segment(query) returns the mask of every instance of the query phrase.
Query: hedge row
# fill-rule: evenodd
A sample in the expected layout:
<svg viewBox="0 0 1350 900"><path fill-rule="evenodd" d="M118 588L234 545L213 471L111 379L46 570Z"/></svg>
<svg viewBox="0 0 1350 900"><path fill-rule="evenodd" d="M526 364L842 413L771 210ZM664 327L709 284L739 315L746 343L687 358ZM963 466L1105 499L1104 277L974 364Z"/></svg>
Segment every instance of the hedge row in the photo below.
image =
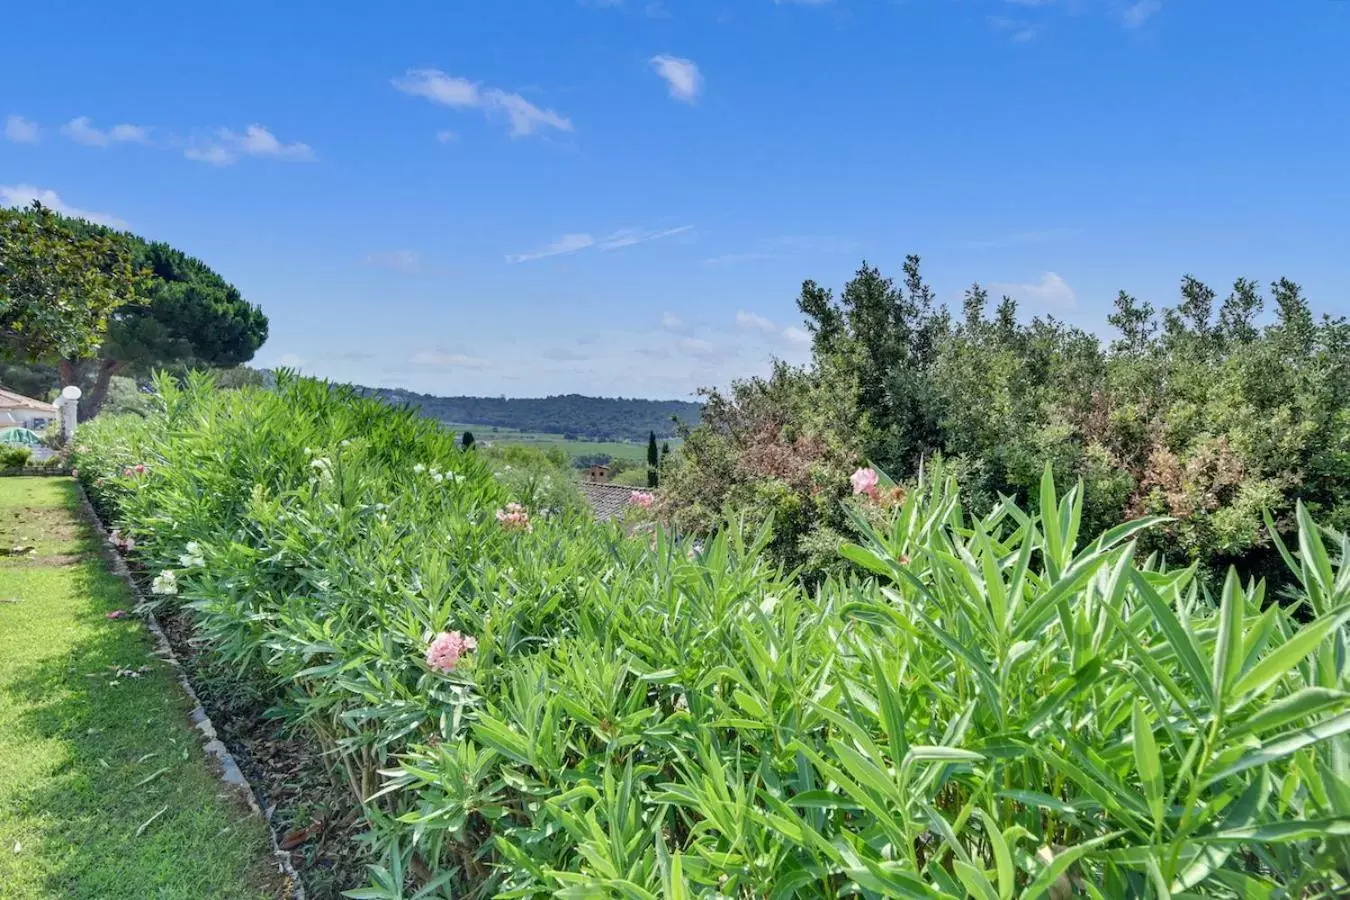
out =
<svg viewBox="0 0 1350 900"><path fill-rule="evenodd" d="M1047 472L1038 518L1006 503L979 521L963 514L951 484L865 492L854 499L859 543L842 548L857 570L808 593L760 554L769 536L728 525L706 545L519 506L479 459L430 422L330 385L284 377L274 390L215 391L205 380L158 384L162 410L146 418L102 418L83 429L74 459L82 482L154 579L160 601L186 610L208 650L275 695L277 709L322 745L360 803L381 862L357 897L731 897L1344 896L1350 864L1350 696L1347 692L1348 542L1308 522L1287 555L1302 590L1279 604L1232 577L1211 595L1191 569L1168 571L1134 556L1133 538L1151 522L1128 523L1099 536L1078 535L1082 497L1074 489L1059 497Z"/></svg>

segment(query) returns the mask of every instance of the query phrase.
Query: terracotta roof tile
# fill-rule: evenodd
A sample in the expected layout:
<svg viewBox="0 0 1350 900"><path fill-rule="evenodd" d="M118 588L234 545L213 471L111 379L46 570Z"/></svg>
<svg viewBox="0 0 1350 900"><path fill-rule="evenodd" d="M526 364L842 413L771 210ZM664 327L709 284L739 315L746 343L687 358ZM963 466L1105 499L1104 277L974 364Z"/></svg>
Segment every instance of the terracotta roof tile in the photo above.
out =
<svg viewBox="0 0 1350 900"><path fill-rule="evenodd" d="M623 515L634 492L642 489L629 486L598 482L582 481L579 485L583 494L592 506L597 520L604 521Z"/></svg>

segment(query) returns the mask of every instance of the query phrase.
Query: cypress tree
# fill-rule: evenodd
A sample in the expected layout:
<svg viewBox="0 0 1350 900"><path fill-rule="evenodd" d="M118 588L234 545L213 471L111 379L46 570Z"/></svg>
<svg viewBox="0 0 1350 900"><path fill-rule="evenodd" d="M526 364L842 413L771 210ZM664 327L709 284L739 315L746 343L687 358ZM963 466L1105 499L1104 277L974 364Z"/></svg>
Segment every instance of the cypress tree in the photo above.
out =
<svg viewBox="0 0 1350 900"><path fill-rule="evenodd" d="M659 459L656 438L653 430L649 434L649 439L647 451L648 474L647 483L649 488L656 488L658 485L658 479Z"/></svg>
<svg viewBox="0 0 1350 900"><path fill-rule="evenodd" d="M472 449L475 443L475 439L472 433L466 430L462 435L461 442L462 448L466 450Z"/></svg>

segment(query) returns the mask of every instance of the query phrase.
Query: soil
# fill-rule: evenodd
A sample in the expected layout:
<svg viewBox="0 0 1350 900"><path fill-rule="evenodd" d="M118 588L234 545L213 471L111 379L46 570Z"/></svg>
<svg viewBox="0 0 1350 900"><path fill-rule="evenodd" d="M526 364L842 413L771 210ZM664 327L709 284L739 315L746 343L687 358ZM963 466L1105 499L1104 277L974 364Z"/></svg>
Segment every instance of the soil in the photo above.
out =
<svg viewBox="0 0 1350 900"><path fill-rule="evenodd" d="M359 809L348 788L336 781L324 758L321 748L304 734L289 732L282 721L268 716L268 698L240 683L232 671L207 655L195 638L190 620L180 613L161 613L156 617L219 734L268 812L282 849L291 851L292 861L311 900L340 900L343 891L368 885L366 866L370 860L365 846L357 840L364 830Z"/></svg>

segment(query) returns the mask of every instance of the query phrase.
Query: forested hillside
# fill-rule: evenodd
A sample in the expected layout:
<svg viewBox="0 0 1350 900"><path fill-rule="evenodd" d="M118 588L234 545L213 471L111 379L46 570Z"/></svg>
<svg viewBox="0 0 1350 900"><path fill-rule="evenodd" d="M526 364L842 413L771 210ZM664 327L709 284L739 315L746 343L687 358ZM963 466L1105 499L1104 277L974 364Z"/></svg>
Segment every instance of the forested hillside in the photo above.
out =
<svg viewBox="0 0 1350 900"><path fill-rule="evenodd" d="M545 432L596 440L646 440L652 431L660 438L675 436L677 420L692 427L700 422L702 407L699 403L673 400L659 401L640 399L591 397L573 394L534 398L442 397L398 389L360 387L360 391L390 403L411 405L427 416L445 422L493 426L532 432Z"/></svg>

